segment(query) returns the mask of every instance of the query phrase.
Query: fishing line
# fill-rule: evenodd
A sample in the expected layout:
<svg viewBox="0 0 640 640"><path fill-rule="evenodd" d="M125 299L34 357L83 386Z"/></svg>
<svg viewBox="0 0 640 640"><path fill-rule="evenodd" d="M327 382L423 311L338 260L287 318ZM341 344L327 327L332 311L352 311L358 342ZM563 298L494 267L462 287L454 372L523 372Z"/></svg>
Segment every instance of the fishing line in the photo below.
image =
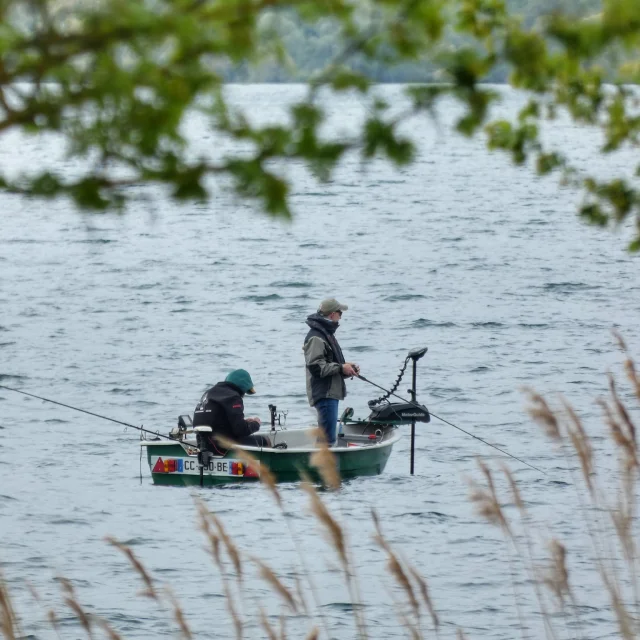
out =
<svg viewBox="0 0 640 640"><path fill-rule="evenodd" d="M431 412L429 412L433 417L458 430L478 440L486 445L495 449L507 456L518 461L523 464L547 476L546 472L498 447L479 437L438 416ZM405 399L395 393L389 391L368 379L360 374L356 374L356 377L396 397L404 402L417 408L423 409L419 404Z"/></svg>
<svg viewBox="0 0 640 640"><path fill-rule="evenodd" d="M138 431L150 434L156 437L163 438L176 442L173 438L132 424L108 417L53 400L0 384L0 388L6 389L12 391L31 397L67 408L106 420L128 427L138 430ZM197 447L193 447L192 448L197 449Z"/></svg>

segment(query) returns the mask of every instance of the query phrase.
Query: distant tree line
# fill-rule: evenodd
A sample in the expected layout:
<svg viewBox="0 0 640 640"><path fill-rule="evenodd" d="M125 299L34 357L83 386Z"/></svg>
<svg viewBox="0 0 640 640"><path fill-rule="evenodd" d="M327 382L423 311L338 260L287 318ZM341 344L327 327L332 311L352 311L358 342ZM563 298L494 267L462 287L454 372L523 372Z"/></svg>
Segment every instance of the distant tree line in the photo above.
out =
<svg viewBox="0 0 640 640"><path fill-rule="evenodd" d="M313 79L314 75L327 67L341 51L344 44L344 35L341 31L339 21L329 18L307 22L291 9L270 11L263 13L260 26L265 47L265 58L256 63L225 67L221 72L226 81L244 83L259 82L307 82ZM380 59L372 60L366 55L354 55L344 65L353 72L364 75L373 82L386 83L413 83L436 82L443 79L439 65L427 57L411 61L391 62L386 64ZM598 14L601 9L601 0L506 0L505 5L511 15L519 17L524 28L534 29L538 20L555 12L571 15L578 19L585 19ZM488 82L503 83L508 81L508 70L506 66L499 67L490 70L484 79ZM368 23L373 39L376 32L376 17L372 13L367 14L367 3L362 3L363 8L361 22ZM452 30L448 33L445 43L453 48L466 42L464 37ZM268 45L271 40L279 42L279 51L270 51Z"/></svg>

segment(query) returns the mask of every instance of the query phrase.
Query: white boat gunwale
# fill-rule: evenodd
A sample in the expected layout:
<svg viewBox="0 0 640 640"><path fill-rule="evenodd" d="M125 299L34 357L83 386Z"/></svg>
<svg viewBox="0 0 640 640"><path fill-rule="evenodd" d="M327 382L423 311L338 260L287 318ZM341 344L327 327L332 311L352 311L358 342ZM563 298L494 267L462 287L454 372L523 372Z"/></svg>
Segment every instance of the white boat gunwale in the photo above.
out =
<svg viewBox="0 0 640 640"><path fill-rule="evenodd" d="M369 450L382 448L393 445L400 439L401 435L398 429L394 427L394 431L389 437L377 442L369 444L362 444L354 446L333 447L329 449L334 452L338 451L346 453L356 453L363 450ZM265 452L277 454L306 453L313 453L319 450L319 447L303 447L282 449L269 447L258 447L246 445L238 445L243 451L260 453ZM184 449L186 456L197 457L197 453L189 453L186 448L197 448L195 444L189 444L179 440L162 440L156 441L144 440L140 442L140 447L157 446L167 446L180 445ZM282 433L281 430L276 433ZM216 457L224 457L222 456L213 456Z"/></svg>

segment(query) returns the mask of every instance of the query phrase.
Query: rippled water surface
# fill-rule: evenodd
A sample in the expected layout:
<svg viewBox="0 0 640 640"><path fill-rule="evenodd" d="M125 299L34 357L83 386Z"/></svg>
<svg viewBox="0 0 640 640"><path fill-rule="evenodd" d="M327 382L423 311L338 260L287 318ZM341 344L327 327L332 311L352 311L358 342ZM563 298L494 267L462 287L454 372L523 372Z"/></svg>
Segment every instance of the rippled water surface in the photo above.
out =
<svg viewBox="0 0 640 640"><path fill-rule="evenodd" d="M638 354L638 261L625 254L621 237L580 225L574 213L578 196L511 166L507 159L448 132L421 120L413 128L421 143L419 161L398 172L379 162L364 171L356 157L346 160L332 183L320 186L298 167L291 167L295 220L289 224L266 219L251 206L222 192L208 205L175 206L159 196L135 203L124 217L80 215L63 202L47 203L0 197L0 382L127 422L167 431L180 413L191 412L204 389L238 366L251 370L259 394L247 400L248 411L267 419L269 402L288 412L288 426L310 425L315 417L305 401L302 347L304 320L323 297L334 295L349 304L338 334L345 353L374 381L390 386L409 348L428 344L429 352L419 364L419 396L435 413L548 471L546 476L509 461L544 538L549 525L569 546L572 575L580 586L583 633L592 638L614 637L610 610L588 559L588 547L565 463L523 413L522 386L566 393L595 432L601 427L593 399L606 391L606 370L619 364L609 329L618 327ZM57 576L70 577L88 610L108 618L122 636L138 639L174 636L170 612L137 595L142 585L121 554L103 541L109 534L131 545L156 579L172 587L199 637L234 637L219 574L205 552L193 502L194 493L219 515L241 550L266 560L291 587L297 574L306 585L302 557L318 592L315 605L336 638L355 638L350 598L334 552L307 508L307 499L295 484L282 487L290 528L261 485L199 490L153 487L145 461L140 462L136 431L0 389L0 564L23 617L24 632L35 638L55 637L45 617L49 606L59 607L63 638L85 635L62 603ZM371 638L408 637L396 617L394 602L406 600L385 569L385 556L374 543L370 509L376 508L390 543L427 578L443 627L441 637L454 637L458 625L472 638L520 637L508 549L499 532L482 521L469 505L465 477L477 475L475 458L479 453L498 466L494 450L436 420L418 427L416 476L409 476L408 436L396 446L383 476L352 480L326 501L347 530ZM247 567L243 598L235 603L246 616L246 637L264 637L256 613L262 605L276 625L282 608L278 596ZM13 137L0 140L0 163L24 168L48 161L60 151L55 140ZM276 114L299 88L262 86L232 89L239 104ZM594 169L599 161L582 131L558 122L551 133ZM515 589L532 638L543 635L534 595L519 569ZM377 390L352 380L347 401L362 416ZM335 133L361 116L354 100L331 106ZM302 637L310 622L285 610L290 637ZM192 122L190 133L198 149L214 148L215 139ZM38 590L42 603L34 601L27 584Z"/></svg>

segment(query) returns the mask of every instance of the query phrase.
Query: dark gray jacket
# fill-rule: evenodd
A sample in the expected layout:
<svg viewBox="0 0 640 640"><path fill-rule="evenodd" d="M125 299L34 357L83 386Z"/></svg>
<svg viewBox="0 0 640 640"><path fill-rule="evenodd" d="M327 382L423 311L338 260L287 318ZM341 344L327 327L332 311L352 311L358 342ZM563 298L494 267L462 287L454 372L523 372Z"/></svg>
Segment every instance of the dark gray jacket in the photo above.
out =
<svg viewBox="0 0 640 640"><path fill-rule="evenodd" d="M306 366L306 383L308 399L311 406L315 405L317 401L326 398L341 400L346 397L346 387L341 365L345 363L342 351L334 335L339 323L334 322L317 313L307 317L306 324L311 328L305 339L303 348Z"/></svg>

